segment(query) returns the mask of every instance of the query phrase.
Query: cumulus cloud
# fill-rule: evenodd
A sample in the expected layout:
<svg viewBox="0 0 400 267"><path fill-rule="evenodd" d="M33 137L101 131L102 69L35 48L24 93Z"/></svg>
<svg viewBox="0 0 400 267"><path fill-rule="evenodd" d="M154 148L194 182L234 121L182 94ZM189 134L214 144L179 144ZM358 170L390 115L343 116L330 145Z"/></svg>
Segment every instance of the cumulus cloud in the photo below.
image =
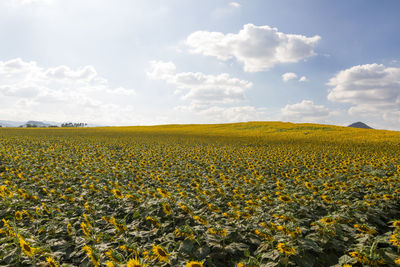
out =
<svg viewBox="0 0 400 267"><path fill-rule="evenodd" d="M320 122L330 114L328 109L322 105L315 105L312 100L303 100L302 102L290 105L289 104L280 110L284 119L292 121L301 122Z"/></svg>
<svg viewBox="0 0 400 267"><path fill-rule="evenodd" d="M308 82L308 78L306 76L302 76L299 80L299 82Z"/></svg>
<svg viewBox="0 0 400 267"><path fill-rule="evenodd" d="M147 74L150 79L163 80L176 87L176 94L180 95L182 100L188 100L192 105L203 106L214 104L228 104L238 102L245 99L244 92L252 86L251 82L232 77L228 74L224 73L217 75L209 75L199 72L175 72L176 67L172 62L150 61L151 69Z"/></svg>
<svg viewBox="0 0 400 267"><path fill-rule="evenodd" d="M244 106L222 107L214 106L207 109L199 111L199 114L208 118L216 123L231 122L241 122L261 120L266 120L266 113L265 109L259 108L252 106Z"/></svg>
<svg viewBox="0 0 400 267"><path fill-rule="evenodd" d="M287 72L282 75L282 80L285 82L289 82L287 81L293 80L298 78L298 75L295 73L291 72ZM308 82L308 80L306 76L303 76L298 79L298 82Z"/></svg>
<svg viewBox="0 0 400 267"><path fill-rule="evenodd" d="M199 116L201 121L218 123L227 122L235 122L257 120L265 120L267 115L265 109L243 104L246 100L245 92L252 86L251 82L233 77L226 73L215 75L210 75L199 72L176 72L176 67L172 62L154 61L150 61L151 68L147 74L150 79L158 80L162 80L173 86L176 93L185 104L173 108L174 110Z"/></svg>
<svg viewBox="0 0 400 267"><path fill-rule="evenodd" d="M229 5L235 8L240 8L241 6L239 3L235 2L230 2Z"/></svg>
<svg viewBox="0 0 400 267"><path fill-rule="evenodd" d="M136 91L121 87L112 87L107 80L99 75L93 66L86 66L79 68L73 69L66 66L59 66L52 68L41 68L35 61L26 62L19 58L6 61L0 61L0 114L9 114L5 116L10 119L19 120L39 119L61 121L72 120L90 122L120 122L126 109L131 109L126 101L134 95ZM113 116L121 118L115 120L105 121Z"/></svg>
<svg viewBox="0 0 400 267"><path fill-rule="evenodd" d="M333 86L328 95L328 100L335 102L349 103L353 106L349 110L349 114L353 115L378 116L382 119L390 122L394 122L397 114L400 112L400 68L386 67L381 64L366 64L352 67L341 71L329 80L328 85Z"/></svg>
<svg viewBox="0 0 400 267"><path fill-rule="evenodd" d="M193 113L200 116L207 122L217 123L236 122L254 121L261 120L265 120L267 117L271 119L271 114L268 114L266 108L259 108L252 106L247 105L237 106L204 106L194 104L190 105L182 106L177 106L174 110Z"/></svg>
<svg viewBox="0 0 400 267"><path fill-rule="evenodd" d="M167 80L171 78L176 69L176 65L172 62L154 61L150 61L151 71L147 72L147 76L152 79L157 80Z"/></svg>
<svg viewBox="0 0 400 267"><path fill-rule="evenodd" d="M282 33L276 28L272 28L269 26L258 26L251 24L247 24L236 34L231 33L225 34L219 32L197 31L189 35L186 40L186 44L191 48L191 52L201 54L207 56L212 56L224 61L234 58L238 61L244 64L244 70L247 72L255 72L264 71L269 69L280 63L294 63L312 56L316 55L314 48L320 39L320 36L307 37L303 35Z"/></svg>
<svg viewBox="0 0 400 267"><path fill-rule="evenodd" d="M285 73L282 75L282 79L284 82L288 82L290 80L295 79L297 78L297 74L296 73L288 72L289 73Z"/></svg>

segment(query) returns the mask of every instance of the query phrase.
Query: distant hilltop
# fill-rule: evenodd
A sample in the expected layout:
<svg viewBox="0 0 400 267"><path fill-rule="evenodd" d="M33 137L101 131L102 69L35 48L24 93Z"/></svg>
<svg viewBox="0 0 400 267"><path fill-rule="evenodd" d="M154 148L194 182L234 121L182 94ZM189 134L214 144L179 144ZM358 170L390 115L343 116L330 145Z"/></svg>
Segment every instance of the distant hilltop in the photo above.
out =
<svg viewBox="0 0 400 267"><path fill-rule="evenodd" d="M76 123L70 122L62 123L43 121L30 121L24 122L10 121L6 121L0 120L0 127L14 127L31 128L42 127L40 128L57 127L97 127L99 126L85 123Z"/></svg>
<svg viewBox="0 0 400 267"><path fill-rule="evenodd" d="M19 127L57 127L57 125L54 125L46 123L39 121L29 121Z"/></svg>
<svg viewBox="0 0 400 267"><path fill-rule="evenodd" d="M347 127L359 128L366 129L373 129L373 128L369 126L362 122L356 122L351 124Z"/></svg>

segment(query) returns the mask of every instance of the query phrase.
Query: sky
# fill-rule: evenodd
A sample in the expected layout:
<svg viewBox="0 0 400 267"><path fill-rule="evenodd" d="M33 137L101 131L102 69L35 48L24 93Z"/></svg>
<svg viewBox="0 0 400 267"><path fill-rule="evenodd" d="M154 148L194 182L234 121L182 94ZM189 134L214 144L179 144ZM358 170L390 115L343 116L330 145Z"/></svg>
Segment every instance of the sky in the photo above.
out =
<svg viewBox="0 0 400 267"><path fill-rule="evenodd" d="M83 122L100 125L143 125L189 123L222 123L252 121L278 121L303 122L344 125L359 121L379 129L400 130L400 21L398 17L400 1L394 0L248 0L244 1L202 0L145 0L0 0L0 120L25 121Z"/></svg>

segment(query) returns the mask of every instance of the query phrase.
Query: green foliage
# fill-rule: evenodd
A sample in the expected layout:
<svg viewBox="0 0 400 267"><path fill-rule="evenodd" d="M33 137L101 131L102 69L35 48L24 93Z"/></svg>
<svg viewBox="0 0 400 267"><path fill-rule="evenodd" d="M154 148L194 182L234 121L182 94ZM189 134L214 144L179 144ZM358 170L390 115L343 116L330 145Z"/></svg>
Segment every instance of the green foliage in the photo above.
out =
<svg viewBox="0 0 400 267"><path fill-rule="evenodd" d="M184 266L189 262L199 262L205 266L342 266L346 264L357 266L394 266L400 246L400 191L400 134L395 132L352 129L341 127L254 122L246 124L208 125L67 129L0 129L0 221L0 254L0 265L43 265L53 259L56 265L73 266L85 265L104 266L112 263L116 266L126 266L128 261L150 266ZM28 255L31 247L33 255Z"/></svg>

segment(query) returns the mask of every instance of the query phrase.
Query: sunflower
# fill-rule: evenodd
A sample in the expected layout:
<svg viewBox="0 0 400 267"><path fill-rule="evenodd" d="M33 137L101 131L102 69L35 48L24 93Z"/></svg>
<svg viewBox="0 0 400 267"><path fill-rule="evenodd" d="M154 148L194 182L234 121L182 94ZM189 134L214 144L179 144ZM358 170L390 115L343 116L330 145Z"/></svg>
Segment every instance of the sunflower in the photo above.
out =
<svg viewBox="0 0 400 267"><path fill-rule="evenodd" d="M162 203L162 207L164 212L166 215L170 215L172 212L170 205L167 203Z"/></svg>
<svg viewBox="0 0 400 267"><path fill-rule="evenodd" d="M113 253L114 254L113 250L111 249L110 249L105 252L105 253L108 259L110 259L112 261L117 261L115 262L119 261L114 257Z"/></svg>
<svg viewBox="0 0 400 267"><path fill-rule="evenodd" d="M324 183L323 186L327 189L335 189L336 188L335 185L334 185L331 183Z"/></svg>
<svg viewBox="0 0 400 267"><path fill-rule="evenodd" d="M156 189L159 194L164 198L168 197L169 195L169 193L165 190L161 188L158 188Z"/></svg>
<svg viewBox="0 0 400 267"><path fill-rule="evenodd" d="M311 190L315 188L314 187L310 182L305 182L305 184L306 188Z"/></svg>
<svg viewBox="0 0 400 267"><path fill-rule="evenodd" d="M325 217L327 218L323 218L319 220L325 225L332 225L337 223L336 220L330 217Z"/></svg>
<svg viewBox="0 0 400 267"><path fill-rule="evenodd" d="M88 246L87 247L86 243L84 247L82 247L82 251L83 250L88 254L86 255L91 255L93 253L92 248Z"/></svg>
<svg viewBox="0 0 400 267"><path fill-rule="evenodd" d="M87 226L84 222L81 223L81 227L83 231L83 233L86 235L84 236L90 237L90 231Z"/></svg>
<svg viewBox="0 0 400 267"><path fill-rule="evenodd" d="M210 234L224 238L222 237L226 237L227 233L227 230L223 229L221 229L209 228L208 231Z"/></svg>
<svg viewBox="0 0 400 267"><path fill-rule="evenodd" d="M153 226L155 226L159 228L161 227L161 225L158 219L150 216L147 216L145 219L145 220L150 222Z"/></svg>
<svg viewBox="0 0 400 267"><path fill-rule="evenodd" d="M33 222L35 220L33 216L26 210L22 210L22 213L27 215L29 219Z"/></svg>
<svg viewBox="0 0 400 267"><path fill-rule="evenodd" d="M21 211L17 211L16 210L15 215L16 220L22 220L23 218L23 213Z"/></svg>
<svg viewBox="0 0 400 267"><path fill-rule="evenodd" d="M273 241L273 237L269 234L264 232L262 232L257 229L254 232L256 235L268 241Z"/></svg>
<svg viewBox="0 0 400 267"><path fill-rule="evenodd" d="M19 243L22 251L23 253L32 258L34 255L34 248L33 248L24 240L22 236L18 234Z"/></svg>
<svg viewBox="0 0 400 267"><path fill-rule="evenodd" d="M285 184L282 182L278 180L276 183L277 188L280 190L284 189L285 188Z"/></svg>
<svg viewBox="0 0 400 267"><path fill-rule="evenodd" d="M84 219L89 227L91 227L91 223L88 217L84 212L83 215Z"/></svg>
<svg viewBox="0 0 400 267"><path fill-rule="evenodd" d="M378 233L377 232L375 229L371 228L366 225L360 224L355 224L354 227L355 228L359 231L363 233L369 234L373 235L372 234Z"/></svg>
<svg viewBox="0 0 400 267"><path fill-rule="evenodd" d="M120 190L116 189L113 189L112 192L116 198L120 199L123 198L123 195Z"/></svg>
<svg viewBox="0 0 400 267"><path fill-rule="evenodd" d="M134 258L136 259L129 259L127 263L127 267L145 267L146 265L142 263L141 262L141 261L137 259L137 257Z"/></svg>
<svg viewBox="0 0 400 267"><path fill-rule="evenodd" d="M393 200L395 197L393 195L385 194L384 193L383 198L386 200Z"/></svg>
<svg viewBox="0 0 400 267"><path fill-rule="evenodd" d="M100 263L95 256L93 252L93 249L85 244L85 246L81 249L85 251L87 255L90 259L93 265L96 267L100 266Z"/></svg>
<svg viewBox="0 0 400 267"><path fill-rule="evenodd" d="M321 197L325 202L329 203L329 204L333 202L332 198L328 196L325 195L321 195Z"/></svg>
<svg viewBox="0 0 400 267"><path fill-rule="evenodd" d="M195 216L192 218L202 224L207 226L208 225L208 221L206 220L202 217L198 216Z"/></svg>
<svg viewBox="0 0 400 267"><path fill-rule="evenodd" d="M46 213L48 214L52 213L50 211L45 204L45 203L42 202L41 204Z"/></svg>
<svg viewBox="0 0 400 267"><path fill-rule="evenodd" d="M292 202L292 199L288 196L286 196L282 195L284 196L279 196L279 198L277 198L283 202L288 203Z"/></svg>
<svg viewBox="0 0 400 267"><path fill-rule="evenodd" d="M219 208L212 204L208 204L208 209L211 211L218 213L221 211Z"/></svg>
<svg viewBox="0 0 400 267"><path fill-rule="evenodd" d="M12 227L9 224L9 220L5 220L3 217L2 221L3 223L3 227L7 228L7 232L4 232L8 234L8 236L15 236L15 234Z"/></svg>
<svg viewBox="0 0 400 267"><path fill-rule="evenodd" d="M397 221L394 221L392 225L394 226L392 227L400 227L400 220L395 220Z"/></svg>
<svg viewBox="0 0 400 267"><path fill-rule="evenodd" d="M72 227L71 223L68 223L67 226L67 232L70 237L72 234Z"/></svg>
<svg viewBox="0 0 400 267"><path fill-rule="evenodd" d="M368 262L368 258L364 255L357 251L356 251L349 252L349 255L353 258L357 260L357 261L362 263L366 263Z"/></svg>
<svg viewBox="0 0 400 267"><path fill-rule="evenodd" d="M178 203L178 204L182 210L183 211L186 213L192 214L192 213L191 209L187 206L181 203Z"/></svg>
<svg viewBox="0 0 400 267"><path fill-rule="evenodd" d="M395 264L400 265L400 258L399 256L396 260L395 258Z"/></svg>
<svg viewBox="0 0 400 267"><path fill-rule="evenodd" d="M178 237L189 238L187 239L194 240L195 238L195 237L192 230L190 229L176 229L174 232L174 234Z"/></svg>
<svg viewBox="0 0 400 267"><path fill-rule="evenodd" d="M93 213L93 211L90 206L88 202L85 202L84 205L84 207L88 212Z"/></svg>
<svg viewBox="0 0 400 267"><path fill-rule="evenodd" d="M364 204L368 206L374 206L376 203L377 202L371 201L363 201Z"/></svg>
<svg viewBox="0 0 400 267"><path fill-rule="evenodd" d="M203 262L191 261L189 262L187 262L185 266L186 267L203 267Z"/></svg>
<svg viewBox="0 0 400 267"><path fill-rule="evenodd" d="M294 255L296 254L296 250L292 247L291 247L284 243L278 243L277 248L280 253L290 256L288 255Z"/></svg>
<svg viewBox="0 0 400 267"><path fill-rule="evenodd" d="M42 213L41 209L38 207L36 207L35 211L38 216L40 216Z"/></svg>
<svg viewBox="0 0 400 267"><path fill-rule="evenodd" d="M109 217L111 218L108 220L109 223L115 226L117 226L117 223L115 217L111 216L113 217Z"/></svg>
<svg viewBox="0 0 400 267"><path fill-rule="evenodd" d="M57 267L59 266L55 260L50 256L51 257L47 257L46 260L50 267Z"/></svg>
<svg viewBox="0 0 400 267"><path fill-rule="evenodd" d="M160 246L156 245L154 245L152 249L153 252L161 262L162 261L168 262L168 258L169 254Z"/></svg>
<svg viewBox="0 0 400 267"><path fill-rule="evenodd" d="M400 248L400 233L397 232L397 233L392 234L390 239L389 241L392 245L397 247Z"/></svg>

